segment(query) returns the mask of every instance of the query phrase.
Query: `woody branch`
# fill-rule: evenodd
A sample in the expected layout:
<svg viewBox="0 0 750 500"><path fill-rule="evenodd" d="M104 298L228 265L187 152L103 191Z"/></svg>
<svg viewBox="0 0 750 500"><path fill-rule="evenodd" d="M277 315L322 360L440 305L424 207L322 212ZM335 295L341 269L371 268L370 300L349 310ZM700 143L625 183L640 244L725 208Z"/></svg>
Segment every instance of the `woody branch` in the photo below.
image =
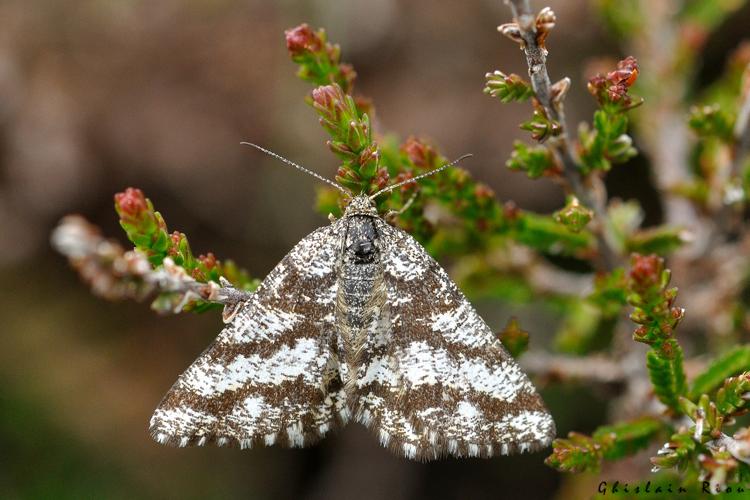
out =
<svg viewBox="0 0 750 500"><path fill-rule="evenodd" d="M594 175L584 179L577 159L570 145L564 111L563 102L570 84L570 79L566 77L552 85L546 65L547 50L545 46L545 40L556 19L553 11L547 7L535 16L529 0L504 0L512 12L514 22L501 25L497 29L504 35L520 44L525 53L529 75L536 100L543 109L548 119L558 126L557 134L548 141L550 148L561 164L563 176L569 190L587 206L593 210L599 227L595 230L600 254L600 266L607 270L615 269L620 260L603 235L602 228L606 212L606 191L600 178Z"/></svg>
<svg viewBox="0 0 750 500"><path fill-rule="evenodd" d="M150 296L165 294L171 296L169 307L160 307L159 311L180 313L187 307L202 301L225 305L225 320L229 317L238 304L250 298L251 292L237 289L221 275L218 283L214 281L201 282L188 274L185 269L167 256L160 266L154 267L145 254L138 250L125 251L118 243L103 237L97 227L87 222L83 217L72 215L64 218L51 236L53 246L68 259L90 285L94 293L110 300L129 299L143 299Z"/></svg>
<svg viewBox="0 0 750 500"><path fill-rule="evenodd" d="M743 86L739 106L739 111L736 120L734 130L734 135L737 142L737 147L732 165L732 175L738 174L743 163L747 159L750 154L750 63L745 68L743 79Z"/></svg>

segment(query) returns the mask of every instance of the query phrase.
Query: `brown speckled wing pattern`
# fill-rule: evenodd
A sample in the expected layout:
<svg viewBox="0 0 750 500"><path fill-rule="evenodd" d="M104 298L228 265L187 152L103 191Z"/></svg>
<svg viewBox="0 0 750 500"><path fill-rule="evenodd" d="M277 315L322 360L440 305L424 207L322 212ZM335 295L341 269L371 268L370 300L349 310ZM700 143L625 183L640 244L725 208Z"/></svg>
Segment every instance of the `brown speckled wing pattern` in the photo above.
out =
<svg viewBox="0 0 750 500"><path fill-rule="evenodd" d="M381 221L378 228L385 243L383 248L389 322L388 341L376 346L371 361L359 371L360 403L355 414L356 419L376 430L382 444L410 458L431 459L445 455L490 457L494 455L537 450L548 445L555 436L555 424L530 381L443 269L410 235Z"/></svg>
<svg viewBox="0 0 750 500"><path fill-rule="evenodd" d="M150 434L160 443L184 446L212 443L247 448L260 443L267 445L278 444L297 447L311 443L349 418L338 375L338 358L331 348L335 330L333 312L336 288L336 257L339 252L341 223L319 229L304 239L273 269L250 299L199 358L183 373L161 402L151 419Z"/></svg>
<svg viewBox="0 0 750 500"><path fill-rule="evenodd" d="M533 385L442 268L414 238L367 211L364 199L359 210L307 236L278 264L204 353L182 374L155 411L149 431L157 442L180 446L214 444L247 447L277 444L296 447L310 444L352 419L372 429L383 445L408 458L427 460L447 455L487 457L534 450L548 446L555 434L555 425Z"/></svg>

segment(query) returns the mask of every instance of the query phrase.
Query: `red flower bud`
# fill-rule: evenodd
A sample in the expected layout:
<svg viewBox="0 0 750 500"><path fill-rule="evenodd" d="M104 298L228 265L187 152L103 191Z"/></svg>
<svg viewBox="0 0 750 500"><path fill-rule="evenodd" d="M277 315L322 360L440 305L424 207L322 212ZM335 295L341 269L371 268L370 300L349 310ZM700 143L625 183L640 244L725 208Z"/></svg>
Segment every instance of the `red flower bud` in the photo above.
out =
<svg viewBox="0 0 750 500"><path fill-rule="evenodd" d="M648 332L648 329L644 326L640 326L634 331L634 335L638 338L642 338L646 336Z"/></svg>
<svg viewBox="0 0 750 500"><path fill-rule="evenodd" d="M631 264L630 277L641 287L648 287L659 283L663 266L663 259L654 254L645 256L638 254L634 254L631 259Z"/></svg>
<svg viewBox="0 0 750 500"><path fill-rule="evenodd" d="M402 146L402 150L413 164L419 167L426 168L433 164L435 157L435 152L430 146L420 141L414 137L409 137Z"/></svg>
<svg viewBox="0 0 750 500"><path fill-rule="evenodd" d="M210 252L206 255L201 255L198 257L198 261L205 266L206 269L210 271L212 269L217 266L217 259L213 253Z"/></svg>
<svg viewBox="0 0 750 500"><path fill-rule="evenodd" d="M117 209L121 216L136 217L149 209L148 203L142 191L136 188L127 188L124 192L118 193L114 196Z"/></svg>
<svg viewBox="0 0 750 500"><path fill-rule="evenodd" d="M609 74L614 74L613 76L617 78L616 83L620 83L629 87L633 85L637 79L639 72L639 67L636 58L632 56L629 56L618 62L616 70ZM608 74L608 79L613 80L609 76Z"/></svg>
<svg viewBox="0 0 750 500"><path fill-rule="evenodd" d="M388 184L389 178L388 170L385 168L378 169L375 181L375 184L378 190L385 188Z"/></svg>
<svg viewBox="0 0 750 500"><path fill-rule="evenodd" d="M606 77L599 74L590 79L588 83L588 90L594 96L600 104L611 103L618 103L626 108L631 107L633 100L628 94L628 90L635 82L639 74L639 69L637 61L634 57L630 56L618 62L616 69L607 73Z"/></svg>
<svg viewBox="0 0 750 500"><path fill-rule="evenodd" d="M315 88L312 92L313 104L323 109L331 111L346 98L343 92L338 85L325 85Z"/></svg>
<svg viewBox="0 0 750 500"><path fill-rule="evenodd" d="M481 183L477 183L475 187L474 192L475 197L480 200L489 199L494 197L494 191L490 187L486 185Z"/></svg>
<svg viewBox="0 0 750 500"><path fill-rule="evenodd" d="M170 244L167 250L167 254L171 257L177 257L179 254L179 249L181 240L186 236L178 231L173 231L169 236L170 240Z"/></svg>
<svg viewBox="0 0 750 500"><path fill-rule="evenodd" d="M308 25L304 23L296 27L286 30L285 33L287 48L292 56L298 56L308 52L316 52L322 50L323 44L321 39Z"/></svg>
<svg viewBox="0 0 750 500"><path fill-rule="evenodd" d="M520 210L514 202L509 200L503 204L503 214L504 218L510 221L516 221L520 215Z"/></svg>

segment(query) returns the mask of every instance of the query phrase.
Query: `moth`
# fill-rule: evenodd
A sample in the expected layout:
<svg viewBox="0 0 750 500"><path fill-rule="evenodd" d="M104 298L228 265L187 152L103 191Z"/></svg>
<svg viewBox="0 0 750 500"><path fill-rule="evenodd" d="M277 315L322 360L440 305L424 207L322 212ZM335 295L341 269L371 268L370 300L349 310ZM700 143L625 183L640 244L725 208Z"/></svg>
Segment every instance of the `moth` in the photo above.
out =
<svg viewBox="0 0 750 500"><path fill-rule="evenodd" d="M449 164L370 195L352 195L339 185L269 151L247 143L346 192L350 199L343 216L302 239L274 268L254 293L245 295L230 308L228 323L215 340L178 379L151 417L150 434L159 443L180 446L214 444L250 448L257 445L307 446L353 420L373 430L382 445L409 459L428 460L446 456L488 457L536 450L548 446L555 435L555 424L531 382L444 270L412 236L386 222L376 211L374 199L379 195L453 165Z"/></svg>

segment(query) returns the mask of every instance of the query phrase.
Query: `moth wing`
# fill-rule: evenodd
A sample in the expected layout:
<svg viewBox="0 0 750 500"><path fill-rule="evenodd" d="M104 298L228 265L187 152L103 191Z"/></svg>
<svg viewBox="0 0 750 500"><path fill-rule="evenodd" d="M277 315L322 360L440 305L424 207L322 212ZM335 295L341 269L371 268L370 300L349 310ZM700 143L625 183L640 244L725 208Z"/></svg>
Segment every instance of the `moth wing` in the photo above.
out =
<svg viewBox="0 0 750 500"><path fill-rule="evenodd" d="M245 449L258 443L302 446L317 440L337 425L347 420L348 415L338 370L338 358L331 348L334 335L334 300L336 296L336 270L342 227L338 222L313 232L294 247L271 272L215 340L179 378L157 408L150 421L150 434L159 443L182 446L215 443L219 445L237 445Z"/></svg>
<svg viewBox="0 0 750 500"><path fill-rule="evenodd" d="M485 457L535 450L548 446L555 435L555 425L543 402L530 381L443 269L410 235L381 221L379 229L383 243L384 277L387 289L387 321L380 321L391 329L382 333L382 340L375 346L369 363L359 374L360 405L355 409L357 420L377 431L382 444L409 458L430 459L444 455Z"/></svg>

